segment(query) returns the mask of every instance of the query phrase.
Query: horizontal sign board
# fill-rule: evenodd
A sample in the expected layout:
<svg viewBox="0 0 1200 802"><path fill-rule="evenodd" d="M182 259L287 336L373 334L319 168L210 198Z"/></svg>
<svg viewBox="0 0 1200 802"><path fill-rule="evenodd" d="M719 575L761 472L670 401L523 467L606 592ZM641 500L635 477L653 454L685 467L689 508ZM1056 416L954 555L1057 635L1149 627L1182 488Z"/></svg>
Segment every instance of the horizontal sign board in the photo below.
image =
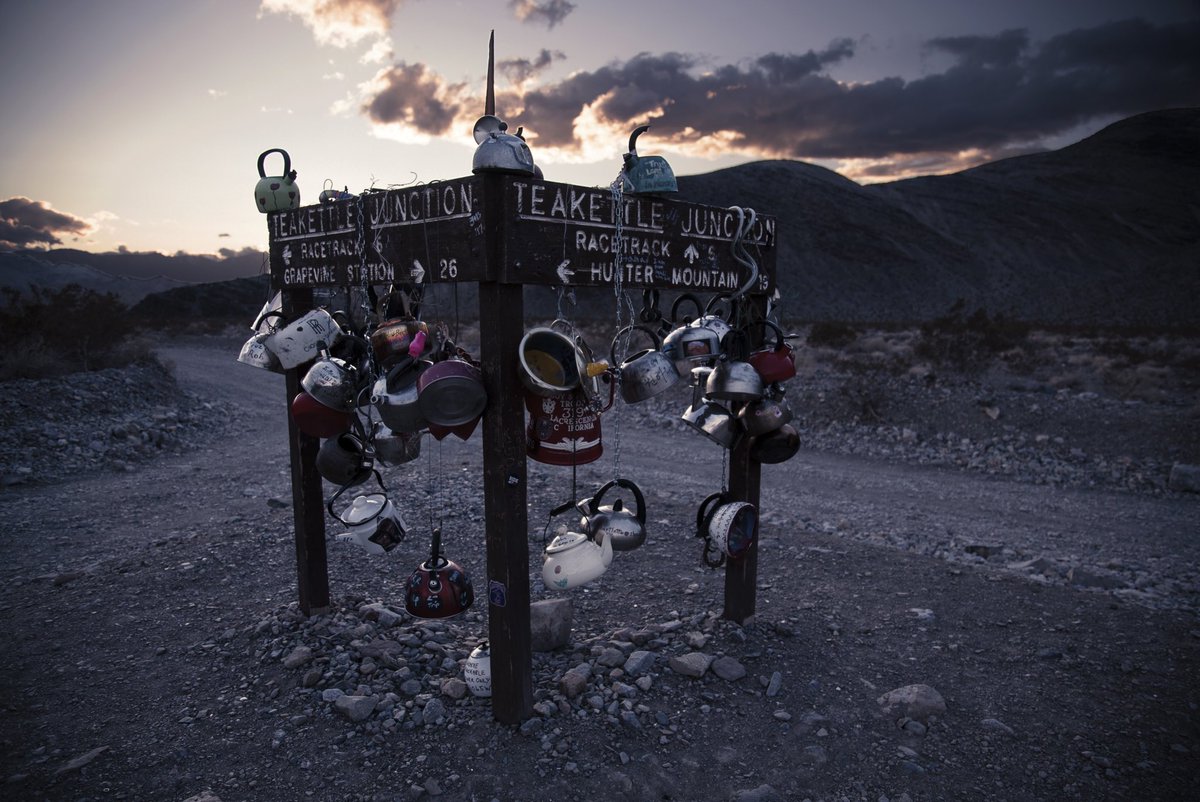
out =
<svg viewBox="0 0 1200 802"><path fill-rule="evenodd" d="M735 292L751 278L751 269L736 259L731 247L740 224L737 211L657 197L621 195L618 202L610 188L588 188L509 176L504 183L504 260L500 280L511 283L575 286L611 286L619 280L624 286L716 292ZM743 242L757 265L758 277L749 291L763 293L774 289L776 222L773 217L759 216Z"/></svg>
<svg viewBox="0 0 1200 802"><path fill-rule="evenodd" d="M271 285L277 289L304 287L425 283L484 280L486 269L480 180L471 177L364 194L355 198L269 214Z"/></svg>

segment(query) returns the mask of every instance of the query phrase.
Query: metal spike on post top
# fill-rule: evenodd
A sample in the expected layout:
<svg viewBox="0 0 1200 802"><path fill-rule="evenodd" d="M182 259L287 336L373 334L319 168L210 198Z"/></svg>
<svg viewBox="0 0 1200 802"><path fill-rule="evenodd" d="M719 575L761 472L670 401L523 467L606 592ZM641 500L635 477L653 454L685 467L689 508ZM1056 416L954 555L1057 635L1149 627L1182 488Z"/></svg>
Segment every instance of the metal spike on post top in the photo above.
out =
<svg viewBox="0 0 1200 802"><path fill-rule="evenodd" d="M484 115L495 115L494 71L494 28L489 39L489 50L487 74L487 80Z"/></svg>

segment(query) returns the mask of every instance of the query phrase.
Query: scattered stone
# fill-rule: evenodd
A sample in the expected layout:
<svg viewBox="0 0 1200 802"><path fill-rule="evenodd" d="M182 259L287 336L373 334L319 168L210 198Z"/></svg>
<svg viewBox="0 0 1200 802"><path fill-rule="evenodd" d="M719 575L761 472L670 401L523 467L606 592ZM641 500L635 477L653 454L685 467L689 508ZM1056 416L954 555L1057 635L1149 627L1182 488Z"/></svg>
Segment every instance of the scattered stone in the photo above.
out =
<svg viewBox="0 0 1200 802"><path fill-rule="evenodd" d="M879 697L877 701L885 714L905 717L923 722L931 716L945 714L946 706L944 699L936 689L924 684L914 684L894 689Z"/></svg>
<svg viewBox="0 0 1200 802"><path fill-rule="evenodd" d="M741 790L735 792L731 797L731 802L780 802L783 798L773 787L767 784L763 784L753 789Z"/></svg>
<svg viewBox="0 0 1200 802"><path fill-rule="evenodd" d="M630 676L636 677L650 670L653 666L656 660L656 655L652 652L644 650L638 650L631 653L624 663L623 669L626 674Z"/></svg>
<svg viewBox="0 0 1200 802"><path fill-rule="evenodd" d="M817 745L806 746L802 751L801 756L801 762L811 765L822 765L828 762L828 754L824 747Z"/></svg>
<svg viewBox="0 0 1200 802"><path fill-rule="evenodd" d="M717 676L724 680L732 682L739 680L745 676L747 672L743 665L734 658L727 656L723 656L716 659L712 662L711 669Z"/></svg>
<svg viewBox="0 0 1200 802"><path fill-rule="evenodd" d="M376 696L341 695L334 700L334 710L347 719L356 723L365 720L374 712L377 702Z"/></svg>
<svg viewBox="0 0 1200 802"><path fill-rule="evenodd" d="M564 673L559 682L559 689L569 699L573 699L585 690L589 681L591 672L590 665L583 663Z"/></svg>
<svg viewBox="0 0 1200 802"><path fill-rule="evenodd" d="M55 776L57 776L83 768L109 749L108 745L95 748L79 755L69 761L55 771Z"/></svg>
<svg viewBox="0 0 1200 802"><path fill-rule="evenodd" d="M334 687L332 688L328 688L322 691L322 701L327 702L334 702L341 697L345 695L345 692L339 688Z"/></svg>
<svg viewBox="0 0 1200 802"><path fill-rule="evenodd" d="M705 674L714 660L713 656L698 652L692 652L682 655L672 656L669 661L670 668L677 673L688 677L699 678Z"/></svg>
<svg viewBox="0 0 1200 802"><path fill-rule="evenodd" d="M1012 728L995 718L986 718L980 721L980 725L986 730L998 732L1011 736L1015 734Z"/></svg>
<svg viewBox="0 0 1200 802"><path fill-rule="evenodd" d="M427 702L422 710L425 724L436 724L446 716L446 709L445 705L440 699L435 697Z"/></svg>
<svg viewBox="0 0 1200 802"><path fill-rule="evenodd" d="M1084 587L1106 589L1126 588L1129 584L1122 578L1113 574L1101 573L1078 567L1073 567L1068 571L1067 578L1069 583L1079 587Z"/></svg>
<svg viewBox="0 0 1200 802"><path fill-rule="evenodd" d="M618 648L610 647L603 650L596 660L597 664L611 668L624 664L626 660L625 654Z"/></svg>
<svg viewBox="0 0 1200 802"><path fill-rule="evenodd" d="M774 697L778 695L781 689L782 683L782 676L780 672L776 671L771 676L766 688L766 697Z"/></svg>
<svg viewBox="0 0 1200 802"><path fill-rule="evenodd" d="M315 687L319 683L323 676L323 671L319 668L311 668L303 675L301 683L302 687L309 688Z"/></svg>
<svg viewBox="0 0 1200 802"><path fill-rule="evenodd" d="M305 645L301 645L295 647L288 655L283 658L283 664L285 668L292 669L298 668L310 662L313 658L313 652L311 648Z"/></svg>
<svg viewBox="0 0 1200 802"><path fill-rule="evenodd" d="M789 721L792 719L792 715L787 711L782 709L778 709L773 712L773 718L780 721Z"/></svg>
<svg viewBox="0 0 1200 802"><path fill-rule="evenodd" d="M1200 466L1181 463L1174 463L1168 477L1168 489L1179 492L1200 493Z"/></svg>
<svg viewBox="0 0 1200 802"><path fill-rule="evenodd" d="M182 801L185 802L221 802L221 799L209 790L205 790L198 794Z"/></svg>
<svg viewBox="0 0 1200 802"><path fill-rule="evenodd" d="M550 652L564 647L569 643L573 614L572 603L570 597L563 597L536 601L530 604L531 647L534 652Z"/></svg>
<svg viewBox="0 0 1200 802"><path fill-rule="evenodd" d="M464 680L455 677L444 680L441 686L441 693L453 700L460 700L464 698L468 691L468 686Z"/></svg>

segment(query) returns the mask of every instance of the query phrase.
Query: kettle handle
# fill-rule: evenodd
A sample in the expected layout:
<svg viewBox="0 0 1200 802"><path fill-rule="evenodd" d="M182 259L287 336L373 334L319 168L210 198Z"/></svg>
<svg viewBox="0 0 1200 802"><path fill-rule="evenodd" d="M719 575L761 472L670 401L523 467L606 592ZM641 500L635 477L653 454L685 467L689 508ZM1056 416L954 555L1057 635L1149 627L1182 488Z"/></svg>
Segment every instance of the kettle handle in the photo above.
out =
<svg viewBox="0 0 1200 802"><path fill-rule="evenodd" d="M646 513L644 495L638 486L630 480L622 478L615 478L602 486L590 500L588 504L589 511L594 515L598 513L601 499L605 493L614 487L620 487L628 490L633 494L636 506L636 517L640 525L645 525Z"/></svg>
<svg viewBox="0 0 1200 802"><path fill-rule="evenodd" d="M340 523L346 526L353 525L346 521L338 514L334 511L333 506L334 502L349 488L356 485L347 484L339 488L326 504L326 509L331 516ZM386 488L383 483L382 477L377 469L371 469L379 485L381 491L386 501L387 495Z"/></svg>
<svg viewBox="0 0 1200 802"><path fill-rule="evenodd" d="M774 336L774 344L767 349L765 338L762 343L762 350L781 351L788 347L785 337L780 326L773 321L765 318L751 325L760 325L772 331ZM748 331L751 326L747 326Z"/></svg>
<svg viewBox="0 0 1200 802"><path fill-rule="evenodd" d="M670 310L670 315L672 322L676 325L680 325L684 323L689 323L704 315L704 306L696 295L684 292L675 298ZM695 318L691 318L685 321L681 320L679 313L680 304L685 301L689 302L694 305L697 314Z"/></svg>
<svg viewBox="0 0 1200 802"><path fill-rule="evenodd" d="M610 350L610 358L611 362L614 366L618 364L616 356L616 347L622 336L636 330L645 333L650 339L653 344L655 350L661 349L662 341L654 331L646 326L638 325L629 325L619 330L614 337Z"/></svg>
<svg viewBox="0 0 1200 802"><path fill-rule="evenodd" d="M696 537L706 540L708 540L707 529L708 524L720 503L726 500L727 494L725 491L718 491L709 495L701 504L697 512L696 527Z"/></svg>
<svg viewBox="0 0 1200 802"><path fill-rule="evenodd" d="M632 132L628 142L628 151L630 155L637 156L636 145L636 141L640 135L644 133L650 129L650 125L646 124L638 127Z"/></svg>
<svg viewBox="0 0 1200 802"><path fill-rule="evenodd" d="M284 162L284 167L282 176L287 177L291 172L290 156L284 149L274 148L263 152L258 158L258 171L261 178L266 178L265 167L265 161L267 156L273 153L278 153L282 155Z"/></svg>
<svg viewBox="0 0 1200 802"><path fill-rule="evenodd" d="M703 310L705 315L711 314L724 319L721 315L714 311L718 303L725 301L730 304L730 319L732 319L732 307L734 299L732 295L729 294L717 293L708 301Z"/></svg>

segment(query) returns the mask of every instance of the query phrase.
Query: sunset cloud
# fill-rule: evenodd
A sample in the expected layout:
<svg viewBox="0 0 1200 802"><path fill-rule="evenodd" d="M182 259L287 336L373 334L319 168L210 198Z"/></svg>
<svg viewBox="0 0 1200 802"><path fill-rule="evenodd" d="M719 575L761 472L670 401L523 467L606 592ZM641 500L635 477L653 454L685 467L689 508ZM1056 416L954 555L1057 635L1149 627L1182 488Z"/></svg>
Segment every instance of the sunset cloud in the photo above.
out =
<svg viewBox="0 0 1200 802"><path fill-rule="evenodd" d="M298 17L311 30L317 42L342 47L351 46L363 40L385 37L389 34L391 17L402 4L403 0L262 0L259 13L275 13Z"/></svg>
<svg viewBox="0 0 1200 802"><path fill-rule="evenodd" d="M737 153L759 158L788 158L834 162L867 179L890 163L958 169L1035 148L1036 142L1093 120L1124 116L1155 108L1200 105L1200 21L1157 26L1138 18L1067 32L1036 43L1025 30L1014 29L987 36L940 37L925 42L925 49L950 62L941 71L908 81L894 76L856 84L835 80L829 69L855 57L855 42L837 39L820 51L772 53L734 64L717 64L687 53L645 53L589 71L577 71L556 83L538 84L531 79L563 55L544 50L531 59L512 59L499 66L512 85L498 90L498 107L512 126L523 125L535 152L565 160L594 157L597 142L621 142L636 125L650 122L660 147L691 155ZM447 131L458 116L466 129L483 103L462 84L451 84L423 66L401 64L382 74L361 105L373 121L436 136Z"/></svg>
<svg viewBox="0 0 1200 802"><path fill-rule="evenodd" d="M0 201L0 248L9 249L35 247L46 247L62 243L62 237L67 236L77 239L92 233L93 224L82 218L54 209L45 201L37 201L21 196L16 196Z"/></svg>
<svg viewBox="0 0 1200 802"><path fill-rule="evenodd" d="M565 0L510 0L509 4L518 20L530 23L544 23L550 29L561 23L577 6Z"/></svg>

